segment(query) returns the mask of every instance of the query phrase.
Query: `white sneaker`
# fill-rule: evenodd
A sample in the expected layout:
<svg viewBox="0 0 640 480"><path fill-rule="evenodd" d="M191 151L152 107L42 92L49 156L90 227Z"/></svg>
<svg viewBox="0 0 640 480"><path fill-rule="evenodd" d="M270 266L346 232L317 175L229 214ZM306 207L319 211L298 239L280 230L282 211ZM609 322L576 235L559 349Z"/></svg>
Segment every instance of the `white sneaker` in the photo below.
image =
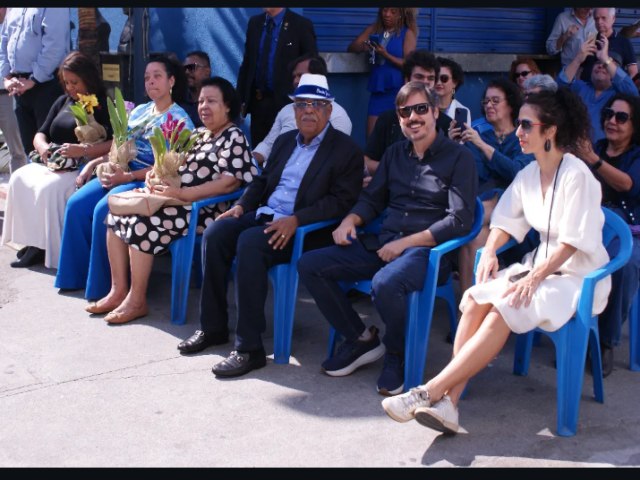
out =
<svg viewBox="0 0 640 480"><path fill-rule="evenodd" d="M415 410L414 414L417 421L421 424L434 430L448 434L456 434L459 428L458 421L458 410L453 404L449 396L445 395L436 403L429 407L422 407Z"/></svg>
<svg viewBox="0 0 640 480"><path fill-rule="evenodd" d="M389 417L398 422L406 422L414 419L414 413L417 408L432 406L427 391L420 388L411 388L407 393L386 398L382 402L382 406Z"/></svg>

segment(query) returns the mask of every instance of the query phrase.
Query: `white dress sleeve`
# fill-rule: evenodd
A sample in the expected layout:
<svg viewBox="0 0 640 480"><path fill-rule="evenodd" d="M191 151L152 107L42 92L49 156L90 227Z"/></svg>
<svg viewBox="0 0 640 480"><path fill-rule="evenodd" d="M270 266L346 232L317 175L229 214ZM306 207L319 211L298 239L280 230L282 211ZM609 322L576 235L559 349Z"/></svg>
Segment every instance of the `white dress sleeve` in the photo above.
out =
<svg viewBox="0 0 640 480"><path fill-rule="evenodd" d="M525 169L519 172L500 198L492 214L490 228L498 228L504 231L510 235L518 242L522 242L531 228L531 226L525 218L523 206L523 196L525 176L524 173L531 169L525 167Z"/></svg>

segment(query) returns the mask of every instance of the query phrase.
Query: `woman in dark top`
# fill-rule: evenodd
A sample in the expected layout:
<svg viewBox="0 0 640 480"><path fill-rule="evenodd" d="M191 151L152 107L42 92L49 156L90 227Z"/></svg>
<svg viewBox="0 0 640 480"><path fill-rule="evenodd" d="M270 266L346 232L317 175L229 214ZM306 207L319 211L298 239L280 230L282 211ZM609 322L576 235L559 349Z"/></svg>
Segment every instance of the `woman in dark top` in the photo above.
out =
<svg viewBox="0 0 640 480"><path fill-rule="evenodd" d="M592 149L590 141L584 142L575 154L588 164L602 185L603 204L618 214L629 224L633 234L633 248L631 257L625 266L612 274L612 287L606 309L599 315L599 328L603 365L603 376L610 375L613 367L613 347L619 345L622 325L626 319L639 286L640 252L640 165L640 101L638 97L619 93L610 99L602 110L601 123L606 137L598 141ZM619 242L613 242L607 249L610 256L617 254L619 247Z"/></svg>
<svg viewBox="0 0 640 480"><path fill-rule="evenodd" d="M76 180L79 174L77 169L54 170L48 168L46 164L52 150L58 145L57 153L63 158L76 160L80 163L107 154L111 145L111 129L107 110L105 89L96 66L90 58L75 50L64 59L59 69L59 78L65 92L52 106L44 123L35 136L33 142L35 151L30 156L37 154L44 163L30 163L16 170L10 179L2 240L3 244L12 243L26 246L18 252L18 260L11 263L11 267L26 267L44 261L46 268L57 268L62 226L66 202L76 187ZM69 107L78 100L78 95L96 95L100 106L94 108L94 118L107 132L107 140L94 144L80 144L74 131L77 125Z"/></svg>

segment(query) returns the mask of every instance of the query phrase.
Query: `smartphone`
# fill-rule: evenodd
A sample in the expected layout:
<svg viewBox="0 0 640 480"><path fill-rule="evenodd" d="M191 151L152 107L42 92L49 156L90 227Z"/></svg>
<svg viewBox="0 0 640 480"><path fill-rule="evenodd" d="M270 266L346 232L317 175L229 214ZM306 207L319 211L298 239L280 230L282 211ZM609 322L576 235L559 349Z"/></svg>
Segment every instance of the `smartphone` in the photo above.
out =
<svg viewBox="0 0 640 480"><path fill-rule="evenodd" d="M358 235L359 242L360 241L365 249L370 252L376 252L382 247L381 243L377 234L373 233L362 233Z"/></svg>
<svg viewBox="0 0 640 480"><path fill-rule="evenodd" d="M372 46L376 46L380 44L380 35L378 34L371 34L369 37L369 42Z"/></svg>
<svg viewBox="0 0 640 480"><path fill-rule="evenodd" d="M601 50L603 46L602 42L604 36L600 33L599 32L596 36L596 46L597 50Z"/></svg>
<svg viewBox="0 0 640 480"><path fill-rule="evenodd" d="M454 110L456 111L455 112L454 119L456 123L456 128L460 128L462 133L465 129L466 128L464 124L465 122L466 124L468 117L468 109L459 107Z"/></svg>

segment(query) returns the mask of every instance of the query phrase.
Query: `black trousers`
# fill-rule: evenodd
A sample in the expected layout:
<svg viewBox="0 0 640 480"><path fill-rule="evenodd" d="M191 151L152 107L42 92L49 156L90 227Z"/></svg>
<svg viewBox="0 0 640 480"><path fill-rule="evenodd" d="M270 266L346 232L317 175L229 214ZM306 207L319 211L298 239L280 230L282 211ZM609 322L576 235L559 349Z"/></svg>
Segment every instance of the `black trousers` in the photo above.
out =
<svg viewBox="0 0 640 480"><path fill-rule="evenodd" d="M254 148L266 137L273 125L276 117L279 111L284 105L272 95L267 95L258 99L254 97L251 102L251 124L250 128L251 138L251 145Z"/></svg>
<svg viewBox="0 0 640 480"><path fill-rule="evenodd" d="M22 95L15 97L15 111L21 138L26 153L33 151L33 140L35 135L43 124L48 114L51 107L58 97L64 93L57 79L54 79L43 83L37 84Z"/></svg>

